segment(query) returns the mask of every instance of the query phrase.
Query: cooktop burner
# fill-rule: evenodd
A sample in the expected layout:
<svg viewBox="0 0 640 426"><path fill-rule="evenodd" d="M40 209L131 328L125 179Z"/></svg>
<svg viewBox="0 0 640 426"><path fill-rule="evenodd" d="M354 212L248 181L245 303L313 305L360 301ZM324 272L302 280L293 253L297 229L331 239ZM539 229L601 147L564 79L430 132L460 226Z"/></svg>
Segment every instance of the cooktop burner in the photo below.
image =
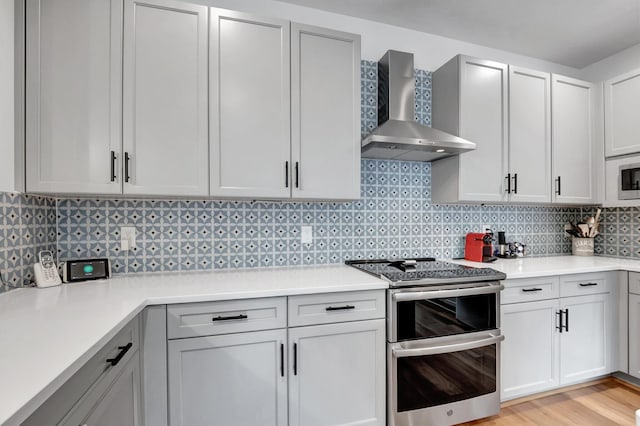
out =
<svg viewBox="0 0 640 426"><path fill-rule="evenodd" d="M506 279L506 275L491 268L476 268L437 260L433 258L417 258L415 259L403 259L389 260L385 259L369 260L359 260L345 261L346 264L386 280L390 282L392 286L419 285L432 285L465 282L489 281Z"/></svg>

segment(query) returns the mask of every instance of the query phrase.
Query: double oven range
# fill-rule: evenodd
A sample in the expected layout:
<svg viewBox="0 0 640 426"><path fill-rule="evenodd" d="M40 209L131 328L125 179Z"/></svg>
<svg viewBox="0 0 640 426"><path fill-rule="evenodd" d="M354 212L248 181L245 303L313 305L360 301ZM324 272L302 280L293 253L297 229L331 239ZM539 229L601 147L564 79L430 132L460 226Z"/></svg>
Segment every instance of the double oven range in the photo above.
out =
<svg viewBox="0 0 640 426"><path fill-rule="evenodd" d="M500 405L499 385L500 359L500 343L503 339L499 326L500 291L504 288L499 281L507 278L504 274L489 268L473 268L427 258L410 260L379 260L347 261L349 265L387 280L390 288L387 292L387 378L388 422L390 426L442 425L459 423L496 414Z"/></svg>

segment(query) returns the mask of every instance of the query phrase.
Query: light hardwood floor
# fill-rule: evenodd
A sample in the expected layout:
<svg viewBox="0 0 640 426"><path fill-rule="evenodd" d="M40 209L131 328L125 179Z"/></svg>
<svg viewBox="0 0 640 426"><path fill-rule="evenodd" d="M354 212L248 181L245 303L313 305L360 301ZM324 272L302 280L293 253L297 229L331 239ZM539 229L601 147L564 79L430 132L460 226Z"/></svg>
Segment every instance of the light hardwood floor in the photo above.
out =
<svg viewBox="0 0 640 426"><path fill-rule="evenodd" d="M635 411L640 408L640 388L628 384L613 378L608 378L581 386L569 388L549 395L543 395L533 398L511 401L504 404L499 415L465 424L466 425L577 425L635 425Z"/></svg>

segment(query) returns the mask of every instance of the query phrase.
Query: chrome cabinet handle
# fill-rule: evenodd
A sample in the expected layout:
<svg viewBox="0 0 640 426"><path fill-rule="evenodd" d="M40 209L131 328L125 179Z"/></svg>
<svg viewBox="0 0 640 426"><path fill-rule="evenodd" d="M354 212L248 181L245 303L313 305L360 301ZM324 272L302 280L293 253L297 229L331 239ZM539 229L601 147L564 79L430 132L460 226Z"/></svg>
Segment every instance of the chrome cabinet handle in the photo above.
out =
<svg viewBox="0 0 640 426"><path fill-rule="evenodd" d="M403 301L411 301L436 298L463 297L464 296L497 293L504 289L504 285L500 284L501 285L494 285L478 288L477 287L471 288L447 290L440 290L421 292L411 292L393 293L392 298L396 301L400 302Z"/></svg>
<svg viewBox="0 0 640 426"><path fill-rule="evenodd" d="M462 351L487 346L501 342L505 339L504 335L490 335L491 337L484 339L461 343L423 348L407 349L401 349L393 348L392 353L395 358L425 356L445 353Z"/></svg>

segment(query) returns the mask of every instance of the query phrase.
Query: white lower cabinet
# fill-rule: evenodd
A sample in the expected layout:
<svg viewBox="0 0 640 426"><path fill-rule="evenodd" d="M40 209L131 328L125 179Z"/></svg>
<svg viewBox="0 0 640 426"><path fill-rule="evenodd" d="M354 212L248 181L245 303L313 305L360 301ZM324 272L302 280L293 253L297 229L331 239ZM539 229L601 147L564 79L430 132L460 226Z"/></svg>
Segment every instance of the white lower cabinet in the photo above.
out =
<svg viewBox="0 0 640 426"><path fill-rule="evenodd" d="M557 299L532 302L517 303L501 306L501 329L505 339L501 345L502 355L501 363L502 391L501 395L503 399L509 399L555 387L559 384L559 341L560 335L555 328L557 323L556 319L559 303Z"/></svg>
<svg viewBox="0 0 640 426"><path fill-rule="evenodd" d="M386 421L385 400L385 349L384 290L307 295L176 305L169 305L167 311L169 425L174 426L222 425L227 426L286 426L343 425L384 426ZM204 323L216 324L203 329ZM215 335L203 336L206 331Z"/></svg>
<svg viewBox="0 0 640 426"><path fill-rule="evenodd" d="M612 366L611 343L610 339L614 336L615 330L613 326L612 305L610 294L601 294L563 298L561 300L560 308L565 311L564 318L565 331L561 334L560 347L561 351L560 372L560 385L569 384L610 373Z"/></svg>
<svg viewBox="0 0 640 426"><path fill-rule="evenodd" d="M287 426L287 386L284 363L286 358L286 329L273 330L183 339L170 340L168 344L169 394L169 416L171 425L195 426L200 425L262 425Z"/></svg>
<svg viewBox="0 0 640 426"><path fill-rule="evenodd" d="M629 272L628 317L628 373L635 377L640 378L640 273Z"/></svg>
<svg viewBox="0 0 640 426"><path fill-rule="evenodd" d="M640 295L636 294L629 294L629 370L629 374L640 379Z"/></svg>
<svg viewBox="0 0 640 426"><path fill-rule="evenodd" d="M507 299L515 303L501 305L501 328L506 340L502 344L501 360L502 370L501 396L503 401L586 380L608 374L615 370L616 325L617 317L613 309L616 299L615 274L603 274L566 275L559 278L559 291L545 292L538 279L526 280L510 280L505 283L507 293L511 289L519 289L523 295ZM539 299L530 301L537 294Z"/></svg>
<svg viewBox="0 0 640 426"><path fill-rule="evenodd" d="M294 328L289 329L289 343L291 359L289 366L289 425L294 426L335 425L385 425L385 320L379 320L359 321Z"/></svg>
<svg viewBox="0 0 640 426"><path fill-rule="evenodd" d="M85 425L98 426L109 426L113 425L124 426L141 426L140 364L139 353L136 353L127 363L118 377L106 392L102 393L103 389L98 386L95 391L90 391L79 404L61 424L67 426Z"/></svg>
<svg viewBox="0 0 640 426"><path fill-rule="evenodd" d="M85 425L96 426L142 426L141 373L141 365L139 347L139 320L136 318L121 331L83 366L28 418L20 425L25 426L57 425L72 426Z"/></svg>

